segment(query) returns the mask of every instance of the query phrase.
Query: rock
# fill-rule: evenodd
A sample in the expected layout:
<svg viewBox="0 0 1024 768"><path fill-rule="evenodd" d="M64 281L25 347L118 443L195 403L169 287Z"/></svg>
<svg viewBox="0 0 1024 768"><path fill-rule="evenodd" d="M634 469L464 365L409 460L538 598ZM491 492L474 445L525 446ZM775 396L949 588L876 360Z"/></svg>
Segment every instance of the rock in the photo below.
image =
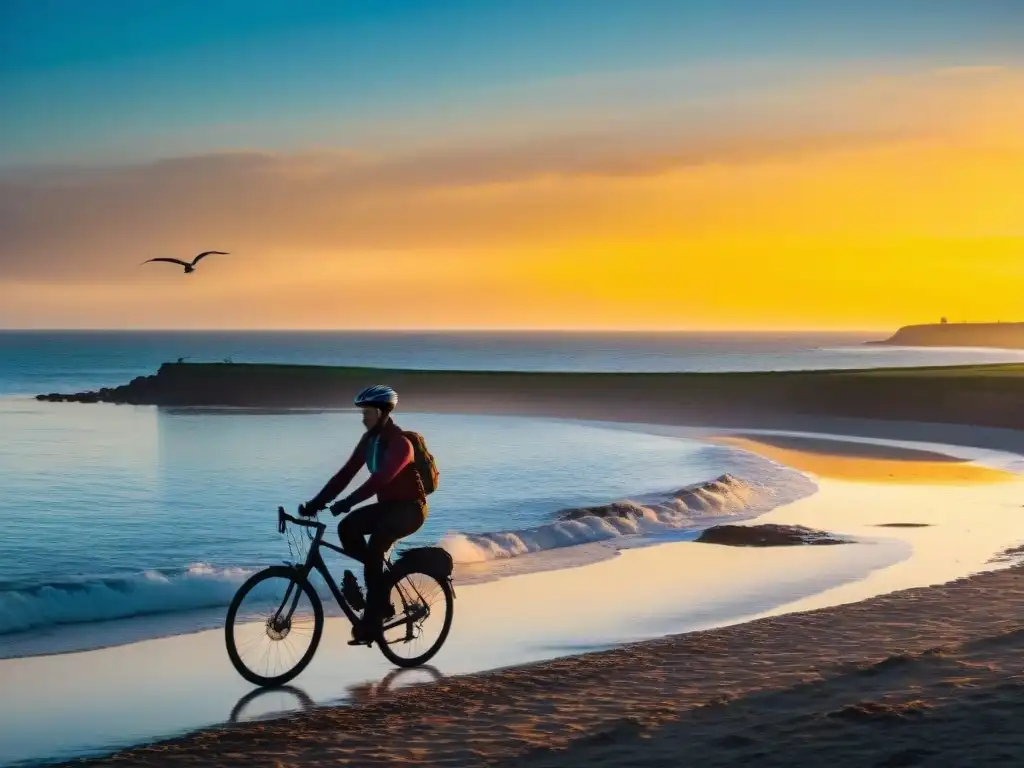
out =
<svg viewBox="0 0 1024 768"><path fill-rule="evenodd" d="M758 547L812 545L834 545L848 543L831 535L827 532L811 529L801 526L791 526L771 524L749 526L735 525L724 525L714 526L703 531L696 541L700 543L707 543L731 546L753 546Z"/></svg>
<svg viewBox="0 0 1024 768"><path fill-rule="evenodd" d="M638 518L643 516L643 508L635 503L627 502L615 502L605 505L590 507L569 509L560 511L556 517L560 520L577 520L587 517L610 518Z"/></svg>

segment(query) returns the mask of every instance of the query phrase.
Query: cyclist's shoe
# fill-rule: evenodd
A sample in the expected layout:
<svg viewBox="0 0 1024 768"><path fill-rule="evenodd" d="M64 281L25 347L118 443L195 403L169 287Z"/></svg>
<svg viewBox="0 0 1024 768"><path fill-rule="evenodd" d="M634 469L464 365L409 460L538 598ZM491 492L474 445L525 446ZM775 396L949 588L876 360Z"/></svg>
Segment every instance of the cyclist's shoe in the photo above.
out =
<svg viewBox="0 0 1024 768"><path fill-rule="evenodd" d="M372 635L366 626L364 622L353 623L351 639L348 641L348 645L372 645Z"/></svg>
<svg viewBox="0 0 1024 768"><path fill-rule="evenodd" d="M342 581L342 593L346 600L354 610L359 611L364 610L366 605L365 600L355 575L349 570L345 570Z"/></svg>

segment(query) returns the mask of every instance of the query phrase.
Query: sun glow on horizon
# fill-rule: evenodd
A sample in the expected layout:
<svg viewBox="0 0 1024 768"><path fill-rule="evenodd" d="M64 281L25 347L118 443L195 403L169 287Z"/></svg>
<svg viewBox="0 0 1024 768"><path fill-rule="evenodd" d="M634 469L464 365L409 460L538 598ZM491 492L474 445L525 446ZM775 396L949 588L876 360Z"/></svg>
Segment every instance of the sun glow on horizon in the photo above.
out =
<svg viewBox="0 0 1024 768"><path fill-rule="evenodd" d="M435 149L425 153L371 155L331 151L222 153L116 167L52 169L6 175L6 232L0 236L0 327L576 330L885 330L947 316L956 320L1024 320L1024 74L1010 66L967 65L884 77L849 77L743 106L741 130L729 122L735 103L710 122L723 130L696 132L685 119L649 122L610 133ZM190 254L207 247L233 252L204 262L188 277L169 265L137 265L143 257Z"/></svg>

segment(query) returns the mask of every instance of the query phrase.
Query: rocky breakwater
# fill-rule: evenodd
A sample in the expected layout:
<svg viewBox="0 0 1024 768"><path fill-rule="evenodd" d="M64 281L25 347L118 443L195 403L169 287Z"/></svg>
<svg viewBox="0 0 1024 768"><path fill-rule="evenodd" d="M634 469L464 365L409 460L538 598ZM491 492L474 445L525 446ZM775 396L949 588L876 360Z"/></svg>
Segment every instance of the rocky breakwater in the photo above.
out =
<svg viewBox="0 0 1024 768"><path fill-rule="evenodd" d="M83 391L75 393L52 393L36 395L35 399L40 401L57 402L98 403L112 403L137 405L150 404L159 404L162 386L159 374L136 377L127 384L114 387L105 387L95 391Z"/></svg>
<svg viewBox="0 0 1024 768"><path fill-rule="evenodd" d="M348 405L352 392L366 379L367 373L358 369L333 368L321 366L170 362L162 364L156 374L136 377L124 385L68 394L54 393L36 395L37 400L54 402L105 403L161 406L288 407Z"/></svg>

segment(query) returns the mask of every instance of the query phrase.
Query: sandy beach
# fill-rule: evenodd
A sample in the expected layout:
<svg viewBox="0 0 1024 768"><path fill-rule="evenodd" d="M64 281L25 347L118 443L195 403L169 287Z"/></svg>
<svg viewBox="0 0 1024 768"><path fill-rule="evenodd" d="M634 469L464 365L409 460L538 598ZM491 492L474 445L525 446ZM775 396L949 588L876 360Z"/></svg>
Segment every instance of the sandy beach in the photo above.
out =
<svg viewBox="0 0 1024 768"><path fill-rule="evenodd" d="M739 622L636 642L607 643L611 648L455 676L403 689L375 691L372 686L341 706L316 707L266 721L221 725L78 764L164 766L476 765L615 766L699 764L714 765L1017 765L1024 757L1024 741L1013 719L1022 709L1024 574L1013 553L995 558L997 542L1024 538L1024 527L1012 525L1023 489L1019 476L946 453L818 437L734 432L713 437L807 472L821 484L819 494L749 522L819 525L861 539L866 552L892 536L921 550L915 557L900 557L803 598L750 607ZM642 574L670 574L681 547L742 558L729 568L743 573L742 559L771 571L806 557L828 557L835 547L786 547L767 550L687 544L623 550L609 561L560 572L561 584L543 573L497 581L512 603L546 583L549 597L566 605L588 603L613 615L630 606L636 585L657 583ZM967 518L961 512L973 503L977 511ZM539 613L558 623L558 611Z"/></svg>
<svg viewBox="0 0 1024 768"><path fill-rule="evenodd" d="M486 674L468 676L400 692L360 706L311 711L264 723L212 729L175 741L139 748L83 765L323 766L411 764L415 765L662 766L695 763L706 765L937 765L1020 765L1024 749L1018 718L1024 711L1024 629L1024 568L1014 567L935 587L905 591L844 606L791 615Z"/></svg>

